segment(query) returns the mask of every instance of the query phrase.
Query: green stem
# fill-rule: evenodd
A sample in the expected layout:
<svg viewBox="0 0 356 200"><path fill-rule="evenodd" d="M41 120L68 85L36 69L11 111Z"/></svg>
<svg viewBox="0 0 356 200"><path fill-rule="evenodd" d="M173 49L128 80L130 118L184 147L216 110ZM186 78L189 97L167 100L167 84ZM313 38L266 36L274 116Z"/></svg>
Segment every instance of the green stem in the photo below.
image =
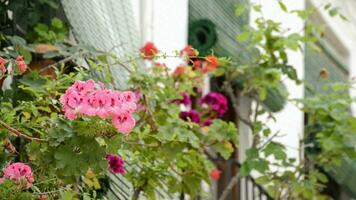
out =
<svg viewBox="0 0 356 200"><path fill-rule="evenodd" d="M134 190L134 193L131 200L138 200L141 192L142 190L142 188L138 188Z"/></svg>

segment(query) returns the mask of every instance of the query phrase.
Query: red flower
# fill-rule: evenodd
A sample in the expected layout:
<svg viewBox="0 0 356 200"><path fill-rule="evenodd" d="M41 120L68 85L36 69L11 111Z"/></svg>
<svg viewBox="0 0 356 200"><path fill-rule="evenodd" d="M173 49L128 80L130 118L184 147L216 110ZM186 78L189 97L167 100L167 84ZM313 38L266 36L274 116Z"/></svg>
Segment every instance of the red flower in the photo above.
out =
<svg viewBox="0 0 356 200"><path fill-rule="evenodd" d="M201 69L202 65L202 61L200 60L195 60L193 63L193 67L196 69Z"/></svg>
<svg viewBox="0 0 356 200"><path fill-rule="evenodd" d="M38 200L47 200L48 198L48 196L44 194L42 194L38 196L37 199Z"/></svg>
<svg viewBox="0 0 356 200"><path fill-rule="evenodd" d="M6 69L5 65L7 62L4 58L0 57L0 72L1 70L2 74L5 74L6 73Z"/></svg>
<svg viewBox="0 0 356 200"><path fill-rule="evenodd" d="M153 63L153 66L158 69L163 69L167 68L166 64L157 62Z"/></svg>
<svg viewBox="0 0 356 200"><path fill-rule="evenodd" d="M178 66L175 70L173 74L177 76L178 75L184 74L185 70L185 66L183 65L179 65L181 66Z"/></svg>
<svg viewBox="0 0 356 200"><path fill-rule="evenodd" d="M204 73L215 71L218 65L218 58L216 56L210 55L205 58L206 60L205 66L203 70Z"/></svg>
<svg viewBox="0 0 356 200"><path fill-rule="evenodd" d="M158 53L158 50L154 44L155 43L149 42L147 42L140 50L140 51L143 55L144 59L151 60L155 57L154 56Z"/></svg>
<svg viewBox="0 0 356 200"><path fill-rule="evenodd" d="M191 45L187 45L185 48L180 51L179 55L182 57L182 56L186 56L188 61L189 61L189 59L197 56L196 52L192 47Z"/></svg>
<svg viewBox="0 0 356 200"><path fill-rule="evenodd" d="M217 169L214 169L210 171L209 175L214 181L218 181L220 177L221 173L221 171Z"/></svg>
<svg viewBox="0 0 356 200"><path fill-rule="evenodd" d="M19 70L21 74L23 73L27 70L27 66L23 58L23 56L18 56L15 61L17 66L18 66Z"/></svg>

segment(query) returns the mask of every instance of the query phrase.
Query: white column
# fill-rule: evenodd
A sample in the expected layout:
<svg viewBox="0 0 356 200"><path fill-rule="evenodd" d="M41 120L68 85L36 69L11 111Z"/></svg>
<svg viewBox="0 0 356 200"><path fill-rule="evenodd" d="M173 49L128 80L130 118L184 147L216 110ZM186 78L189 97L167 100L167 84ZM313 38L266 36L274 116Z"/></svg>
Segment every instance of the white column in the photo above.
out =
<svg viewBox="0 0 356 200"><path fill-rule="evenodd" d="M139 28L141 35L141 41L142 45L148 41L152 42L156 45L158 49L167 54L173 55L175 51L183 49L187 45L188 19L188 0L133 0L134 10ZM162 60L170 69L174 69L178 65L183 63L181 59L173 58L168 58Z"/></svg>
<svg viewBox="0 0 356 200"><path fill-rule="evenodd" d="M271 128L273 132L280 131L281 135L285 135L285 136L274 139L287 146L287 153L289 157L293 157L298 159L299 154L297 150L299 146L299 142L302 137L304 129L304 113L291 103L289 101L283 110L275 114L276 122L272 120L268 121L267 125ZM252 3L262 4L262 11L265 18L281 22L283 28L290 29L290 32L296 32L302 29L304 25L303 21L299 19L296 15L284 13L279 7L277 0L251 0ZM299 52L288 51L287 53L290 65L294 66L300 79L304 79L304 57L303 53ZM284 82L290 94L289 99L302 98L304 95L304 85L297 85L286 77L283 77ZM296 10L305 9L305 1L283 0L288 10ZM253 21L258 17L258 13L251 11L251 25L253 25Z"/></svg>
<svg viewBox="0 0 356 200"><path fill-rule="evenodd" d="M349 73L350 79L356 82L356 46L355 48L356 42L353 42L353 48L350 55L349 64ZM352 98L356 98L356 88L353 88L350 90L350 94ZM355 117L356 115L356 103L353 103L351 107L352 113ZM355 84L354 87L356 86Z"/></svg>

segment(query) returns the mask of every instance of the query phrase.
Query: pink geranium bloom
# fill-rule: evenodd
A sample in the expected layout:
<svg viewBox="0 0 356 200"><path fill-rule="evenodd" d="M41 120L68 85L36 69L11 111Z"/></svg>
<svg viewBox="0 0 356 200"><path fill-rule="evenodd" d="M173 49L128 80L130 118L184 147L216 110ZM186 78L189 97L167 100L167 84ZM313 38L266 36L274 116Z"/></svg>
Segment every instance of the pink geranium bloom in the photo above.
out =
<svg viewBox="0 0 356 200"><path fill-rule="evenodd" d="M82 108L82 112L90 116L91 116L94 114L98 115L100 118L105 119L110 116L110 105L111 107L110 91L104 90L99 90L90 94L90 95L88 98L88 104L85 104Z"/></svg>
<svg viewBox="0 0 356 200"><path fill-rule="evenodd" d="M5 65L7 62L7 60L3 59L5 58L0 57L0 70L2 74L5 74L6 73L6 69Z"/></svg>
<svg viewBox="0 0 356 200"><path fill-rule="evenodd" d="M27 189L31 187L34 180L31 168L27 165L23 163L19 162L11 164L10 164L7 166L2 170L4 175L3 176L2 180L3 182L6 178L7 179L14 181L17 185L18 184L24 188Z"/></svg>
<svg viewBox="0 0 356 200"><path fill-rule="evenodd" d="M81 81L77 80L72 86L72 88L74 88L77 92L81 94L85 94L94 90L95 84L96 83L92 80L90 80L83 82L85 81Z"/></svg>
<svg viewBox="0 0 356 200"><path fill-rule="evenodd" d="M123 112L125 113L117 114L113 115L112 118L112 122L119 132L126 134L130 133L134 127L136 122L135 121L131 114L127 113Z"/></svg>
<svg viewBox="0 0 356 200"><path fill-rule="evenodd" d="M81 108L82 105L83 107L83 102L85 102L85 97L76 92L75 90L71 89L69 90L67 90L65 94L62 97L61 95L60 101L62 105L62 108L65 113L65 116L69 119L73 119L77 118L76 112L77 114Z"/></svg>
<svg viewBox="0 0 356 200"><path fill-rule="evenodd" d="M62 105L62 109L65 113L65 117L72 120L77 118L78 114L89 116L97 116L103 119L110 117L112 117L112 121L115 127L121 132L126 134L130 132L135 125L135 121L131 114L133 112L137 109L138 100L134 92L130 91L121 92L119 91L114 91L109 89L105 89L104 86L96 87L96 83L92 80L84 81L77 81L70 87L66 90L65 94L61 96L60 101Z"/></svg>
<svg viewBox="0 0 356 200"><path fill-rule="evenodd" d="M115 92L112 101L112 113L115 115L117 113L127 112L130 113L134 112L137 108L137 98L134 92L129 91L126 91L122 92Z"/></svg>
<svg viewBox="0 0 356 200"><path fill-rule="evenodd" d="M124 101L129 102L135 102L136 100L136 96L134 92L130 91L125 91L121 93L124 99Z"/></svg>
<svg viewBox="0 0 356 200"><path fill-rule="evenodd" d="M27 69L27 65L24 60L23 57L24 56L18 56L15 61L17 66L18 66L18 68L21 74L25 72Z"/></svg>

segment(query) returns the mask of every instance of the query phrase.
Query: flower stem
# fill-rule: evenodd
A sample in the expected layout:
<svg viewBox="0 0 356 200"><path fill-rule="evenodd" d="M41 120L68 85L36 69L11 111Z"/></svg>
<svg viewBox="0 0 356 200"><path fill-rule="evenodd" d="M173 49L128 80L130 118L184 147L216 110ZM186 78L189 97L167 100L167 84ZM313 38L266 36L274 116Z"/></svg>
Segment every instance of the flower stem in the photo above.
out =
<svg viewBox="0 0 356 200"><path fill-rule="evenodd" d="M18 137L21 137L31 141L39 141L44 142L48 140L44 139L33 137L23 133L12 127L5 122L1 120L0 121L0 125L2 126L9 131L9 132Z"/></svg>

